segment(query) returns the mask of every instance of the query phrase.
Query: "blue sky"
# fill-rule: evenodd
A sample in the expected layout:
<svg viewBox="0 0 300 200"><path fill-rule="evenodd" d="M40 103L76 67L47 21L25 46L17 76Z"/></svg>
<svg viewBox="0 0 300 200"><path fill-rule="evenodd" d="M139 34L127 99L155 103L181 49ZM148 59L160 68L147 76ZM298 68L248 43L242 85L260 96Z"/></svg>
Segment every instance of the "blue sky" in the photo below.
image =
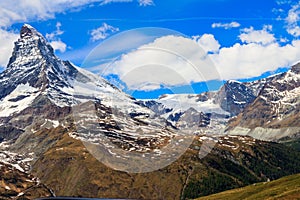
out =
<svg viewBox="0 0 300 200"><path fill-rule="evenodd" d="M13 42L18 36L18 31L24 23L29 23L42 33L54 47L58 56L63 59L69 60L79 66L86 67L90 70L94 71L97 67L87 66L91 58L90 54L93 49L98 47L97 54L100 60L104 58L100 53L109 47L121 50L112 55L107 57L109 62L117 55L120 60L113 64L116 67L108 72L120 76L111 81L121 81L125 90L136 97L146 97L145 90L149 97L156 97L165 92L187 92L186 87L191 87L195 94L207 89L217 89L221 84L214 79L226 80L230 79L243 80L252 80L272 74L287 70L287 67L300 60L300 23L300 2L289 0L255 0L251 1L229 0L108 0L80 0L76 1L64 0L51 1L47 0L17 0L18 4L14 1L0 2L0 65L4 69L12 50ZM150 61L157 64L157 60L148 60L158 56L152 52L141 53L143 44L147 47L164 48L164 44L167 50L182 55L197 66L202 65L197 56L185 54L188 52L199 53L199 57L205 57L217 72L210 74L200 67L201 72L204 77L195 77L193 70L188 70L188 65L171 67L176 73L182 74L183 81L174 81L158 72L152 74L156 79L151 78L134 82L124 76L134 69L130 65L138 63L139 58L146 57L142 61L149 65ZM163 63L158 63L168 69L175 63L176 56L165 55ZM153 29L156 34L145 33L150 30L143 27L156 27L162 29ZM123 31L130 31L125 39L121 37ZM135 70L136 77L143 76L142 72ZM199 51L189 41L199 45ZM205 88L202 83L205 79L208 84ZM107 73L108 78L117 77ZM172 38L167 35L178 35ZM158 66L150 68L158 70ZM103 59L101 65L105 64ZM102 74L101 70L96 72ZM116 41L121 41L118 45ZM175 47L180 44L180 48ZM142 85L146 87L136 87ZM106 46L102 44L106 42Z"/></svg>

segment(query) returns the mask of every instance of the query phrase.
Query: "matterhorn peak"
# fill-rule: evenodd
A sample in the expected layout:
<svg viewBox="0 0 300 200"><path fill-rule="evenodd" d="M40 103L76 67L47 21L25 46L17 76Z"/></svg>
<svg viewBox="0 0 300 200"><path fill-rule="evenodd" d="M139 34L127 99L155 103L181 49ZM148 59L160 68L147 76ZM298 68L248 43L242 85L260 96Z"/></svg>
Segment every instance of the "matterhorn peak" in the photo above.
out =
<svg viewBox="0 0 300 200"><path fill-rule="evenodd" d="M67 87L71 86L68 80L71 80L76 72L76 69L68 62L64 62L55 55L52 47L46 40L41 33L40 33L34 28L28 24L24 24L21 29L20 33L20 37L15 43L13 52L6 69L0 76L0 86L4 90L0 90L3 94L0 95L0 99L14 90L19 85L29 84L31 87L36 88L42 90L49 88L54 88L58 87L58 85ZM1 79L2 77L7 78L8 76L10 80L2 83L6 85L1 85Z"/></svg>
<svg viewBox="0 0 300 200"><path fill-rule="evenodd" d="M12 56L8 64L8 68L16 67L17 66L18 68L27 66L28 67L32 66L33 63L41 63L43 59L48 61L50 57L51 58L56 59L53 49L43 36L43 35L30 25L28 24L24 24L21 29L20 32L20 38L15 43L15 45Z"/></svg>
<svg viewBox="0 0 300 200"><path fill-rule="evenodd" d="M37 30L30 25L28 24L24 24L21 29L20 32L20 38L22 39L36 36L41 37L43 37Z"/></svg>

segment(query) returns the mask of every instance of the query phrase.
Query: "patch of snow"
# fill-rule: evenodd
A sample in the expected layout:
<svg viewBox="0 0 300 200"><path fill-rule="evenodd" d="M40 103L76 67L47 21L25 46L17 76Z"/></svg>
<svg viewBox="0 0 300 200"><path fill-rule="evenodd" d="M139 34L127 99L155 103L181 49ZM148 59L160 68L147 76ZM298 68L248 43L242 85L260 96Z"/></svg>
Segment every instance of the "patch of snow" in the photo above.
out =
<svg viewBox="0 0 300 200"><path fill-rule="evenodd" d="M222 145L223 147L227 147L233 149L237 148L236 147L231 145L223 144Z"/></svg>
<svg viewBox="0 0 300 200"><path fill-rule="evenodd" d="M29 162L33 160L33 158L26 157L28 158L25 158L19 162L26 162L24 163Z"/></svg>
<svg viewBox="0 0 300 200"><path fill-rule="evenodd" d="M21 168L19 164L11 164L11 166L12 166L18 170L22 172L24 172L24 169L22 167Z"/></svg>
<svg viewBox="0 0 300 200"><path fill-rule="evenodd" d="M10 166L17 169L22 172L30 170L30 163L33 159L34 154L19 154L1 149L0 154L0 158L1 162Z"/></svg>
<svg viewBox="0 0 300 200"><path fill-rule="evenodd" d="M0 117L7 117L15 113L17 113L23 110L28 107L39 94L38 89L30 86L29 83L25 83L27 84L21 84L16 87L14 91L13 91L8 95L1 101L0 102ZM17 101L13 100L13 101L11 100L20 96L24 96L24 98Z"/></svg>
<svg viewBox="0 0 300 200"><path fill-rule="evenodd" d="M246 104L246 101L234 101L235 104Z"/></svg>
<svg viewBox="0 0 300 200"><path fill-rule="evenodd" d="M40 126L43 127L47 128L47 125L49 129L49 125L50 126L54 128L56 128L60 125L59 121L55 120L45 119L44 123Z"/></svg>
<svg viewBox="0 0 300 200"><path fill-rule="evenodd" d="M206 101L197 101L198 99L197 95L178 94L174 94L170 95L171 94L167 95L167 96L157 100L158 102L163 104L165 107L173 109L173 113L175 110L176 112L181 111L185 111L191 108L193 108L199 112L208 113L214 113L226 115L230 115L230 114L222 109L219 104L215 103L213 99L209 99Z"/></svg>
<svg viewBox="0 0 300 200"><path fill-rule="evenodd" d="M241 84L241 82L234 80L228 80L229 85L230 84L235 83Z"/></svg>
<svg viewBox="0 0 300 200"><path fill-rule="evenodd" d="M24 192L20 192L17 196L18 197L24 195Z"/></svg>
<svg viewBox="0 0 300 200"><path fill-rule="evenodd" d="M8 147L9 147L9 143L5 141L4 141L0 143L0 149L4 149Z"/></svg>
<svg viewBox="0 0 300 200"><path fill-rule="evenodd" d="M218 140L212 137L205 136L202 136L198 138L200 139L198 140L203 141L207 140L211 141L218 142Z"/></svg>
<svg viewBox="0 0 300 200"><path fill-rule="evenodd" d="M59 125L59 121L55 120L53 120L47 119L49 120L47 121L52 123L54 128L57 128Z"/></svg>

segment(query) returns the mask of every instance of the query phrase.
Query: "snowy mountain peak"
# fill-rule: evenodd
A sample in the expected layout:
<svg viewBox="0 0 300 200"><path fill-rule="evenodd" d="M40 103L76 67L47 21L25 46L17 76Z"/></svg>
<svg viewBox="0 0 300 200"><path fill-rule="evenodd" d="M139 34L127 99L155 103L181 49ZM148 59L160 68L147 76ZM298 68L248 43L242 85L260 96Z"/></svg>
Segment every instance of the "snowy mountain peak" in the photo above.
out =
<svg viewBox="0 0 300 200"><path fill-rule="evenodd" d="M53 48L39 32L31 26L26 24L21 28L20 37L15 43L12 55L10 59L7 67L0 75L0 101L0 113L4 108L15 107L13 108L20 107L19 105L21 100L25 101L27 106L39 95L47 96L47 98L53 101L56 100L60 102L68 102L63 105L70 105L72 94L65 95L62 88L72 88L72 81L80 74L76 68L69 62L60 60L54 53ZM11 105L11 99L17 95L20 100L15 102L16 105ZM81 74L82 79L87 81L90 79ZM5 115L11 113L7 111ZM6 98L7 102L4 103ZM20 88L24 88L21 91ZM27 101L31 98L31 101ZM14 110L20 110L19 108ZM24 96L25 98L20 98Z"/></svg>
<svg viewBox="0 0 300 200"><path fill-rule="evenodd" d="M59 101L69 101L72 96L69 94L65 99L61 88L69 88L72 86L69 80L73 80L78 72L74 66L68 62L65 62L61 60L54 55L53 49L43 36L36 29L25 23L20 32L20 38L15 43L12 55L6 68L0 75L0 116L9 116L14 113L18 113L28 107L37 99L47 99L53 102L60 97Z"/></svg>
<svg viewBox="0 0 300 200"><path fill-rule="evenodd" d="M20 37L23 38L27 38L37 36L42 37L40 33L38 33L38 31L30 25L28 24L24 24L21 29L20 33Z"/></svg>
<svg viewBox="0 0 300 200"><path fill-rule="evenodd" d="M33 66L38 63L41 62L42 59L47 60L52 57L53 58L57 59L54 54L53 48L51 46L39 32L28 24L26 24L22 26L20 33L20 37L15 43L13 53L9 61L7 68L13 68L17 67L18 68L22 67L23 68Z"/></svg>

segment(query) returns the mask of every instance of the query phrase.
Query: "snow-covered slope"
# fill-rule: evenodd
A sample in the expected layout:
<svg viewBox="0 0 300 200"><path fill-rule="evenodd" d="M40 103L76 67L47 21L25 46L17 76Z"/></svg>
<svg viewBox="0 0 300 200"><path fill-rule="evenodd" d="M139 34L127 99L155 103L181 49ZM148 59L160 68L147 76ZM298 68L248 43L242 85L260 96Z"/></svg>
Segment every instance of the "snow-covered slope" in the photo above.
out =
<svg viewBox="0 0 300 200"><path fill-rule="evenodd" d="M25 83L27 84L21 84L16 87L10 94L3 98L1 102L0 103L0 117L7 117L15 113L17 113L23 110L29 106L37 96L41 93L38 89L33 87L28 84L30 83Z"/></svg>
<svg viewBox="0 0 300 200"><path fill-rule="evenodd" d="M189 94L191 95L181 94L167 94L169 95L165 95L158 99L158 102L161 103L167 107L173 109L173 112L179 112L188 110L189 108L193 108L200 112L207 113L214 113L222 115L229 115L231 114L222 109L218 103L216 103L214 97L212 98L200 98L204 96L202 95L195 95Z"/></svg>
<svg viewBox="0 0 300 200"><path fill-rule="evenodd" d="M223 115L223 117L230 116L234 116L238 114L246 107L253 102L258 95L260 91L265 83L265 80L258 81L246 83L230 80L225 83L218 91L210 92L206 92L199 94L195 95L191 94L172 94L164 95L157 100L158 103L163 105L167 108L172 109L172 113L177 113L182 112L190 108L193 108L200 112L214 114L219 115Z"/></svg>
<svg viewBox="0 0 300 200"><path fill-rule="evenodd" d="M199 94L170 94L162 95L158 100L141 100L140 103L152 110L157 114L170 121L175 126L178 128L185 127L198 124L196 134L224 134L229 118L238 114L244 110L247 106L253 102L259 93L266 81L265 80L261 80L254 82L245 83L229 80L217 91L212 91Z"/></svg>

